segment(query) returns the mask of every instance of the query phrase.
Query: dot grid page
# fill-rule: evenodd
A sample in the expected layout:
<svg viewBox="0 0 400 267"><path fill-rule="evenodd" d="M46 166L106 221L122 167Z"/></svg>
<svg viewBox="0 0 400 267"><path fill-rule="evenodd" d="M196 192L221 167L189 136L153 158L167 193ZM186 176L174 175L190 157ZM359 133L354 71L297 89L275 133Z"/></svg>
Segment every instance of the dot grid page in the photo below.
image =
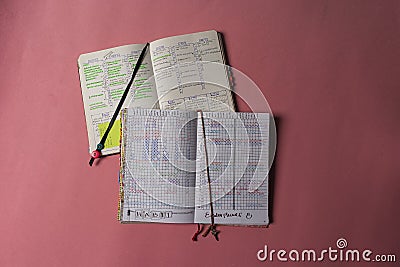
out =
<svg viewBox="0 0 400 267"><path fill-rule="evenodd" d="M195 223L211 223L211 208L209 204L212 200L215 224L268 225L268 164L269 156L268 152L269 138L269 113L219 113L203 112L198 114L197 141L197 153L195 201L196 206L195 213ZM211 189L211 199L210 199L208 178L206 170L206 151L208 156L208 160ZM204 133L206 141L206 146L204 146Z"/></svg>
<svg viewBox="0 0 400 267"><path fill-rule="evenodd" d="M138 221L172 223L194 223L194 194L196 154L196 123L197 113L188 111L136 109L130 108L123 111L122 122L123 132L122 136L121 169L121 174L123 194L121 198L120 217L122 222L133 222Z"/></svg>

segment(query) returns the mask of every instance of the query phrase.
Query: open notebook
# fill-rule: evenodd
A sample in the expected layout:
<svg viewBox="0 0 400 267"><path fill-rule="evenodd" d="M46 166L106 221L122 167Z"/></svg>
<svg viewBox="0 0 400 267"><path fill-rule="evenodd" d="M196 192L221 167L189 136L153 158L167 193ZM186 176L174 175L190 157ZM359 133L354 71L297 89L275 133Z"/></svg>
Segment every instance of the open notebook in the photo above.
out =
<svg viewBox="0 0 400 267"><path fill-rule="evenodd" d="M119 219L122 223L135 222L183 223L210 223L211 217L210 208L213 207L213 215L216 224L253 225L268 225L268 162L269 126L270 118L268 113L207 112L129 108L122 111L120 184Z"/></svg>
<svg viewBox="0 0 400 267"><path fill-rule="evenodd" d="M128 96L124 103L124 107L130 106L148 108L195 110L200 109L207 111L228 111L234 109L228 73L226 69L224 51L220 34L214 30L159 39L150 43L150 51L145 57ZM86 121L89 143L89 152L95 150L103 134L106 130L109 122L129 80L138 58L145 44L132 44L80 55L78 63ZM120 124L118 119L112 128L102 151L103 155L118 153L120 140L119 128Z"/></svg>

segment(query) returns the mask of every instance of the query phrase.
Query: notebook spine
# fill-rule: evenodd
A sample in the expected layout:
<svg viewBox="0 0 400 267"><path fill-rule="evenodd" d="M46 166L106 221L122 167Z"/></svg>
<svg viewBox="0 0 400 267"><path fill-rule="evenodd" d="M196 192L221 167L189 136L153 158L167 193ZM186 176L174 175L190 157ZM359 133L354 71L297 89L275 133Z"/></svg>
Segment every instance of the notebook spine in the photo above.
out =
<svg viewBox="0 0 400 267"><path fill-rule="evenodd" d="M125 163L125 141L124 134L126 131L122 128L126 125L125 124L126 109L122 109L120 118L121 116L120 124L121 122L120 129L120 161L119 182L119 188L118 209L118 217L117 215L118 221L122 222L120 221L124 218L122 218L123 207L124 199L124 188L123 186L124 176L123 172Z"/></svg>

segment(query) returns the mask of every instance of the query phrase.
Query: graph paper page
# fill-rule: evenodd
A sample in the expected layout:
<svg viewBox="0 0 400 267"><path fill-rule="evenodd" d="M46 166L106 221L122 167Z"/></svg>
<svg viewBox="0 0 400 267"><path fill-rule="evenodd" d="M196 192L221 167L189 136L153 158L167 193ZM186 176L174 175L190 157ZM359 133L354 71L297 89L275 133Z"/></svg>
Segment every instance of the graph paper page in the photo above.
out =
<svg viewBox="0 0 400 267"><path fill-rule="evenodd" d="M268 225L268 181L267 177L268 169L269 116L265 113L214 113L204 112L199 114L197 132L197 157L196 176L195 223L211 223L211 208L209 204L212 200L215 223L220 224L263 225ZM205 151L207 151L209 168L210 183L209 183L206 169ZM205 133L206 146L204 146L204 135ZM210 195L209 184L211 185L211 200Z"/></svg>
<svg viewBox="0 0 400 267"><path fill-rule="evenodd" d="M183 111L137 109L128 108L123 111L122 120L123 133L121 151L121 178L123 193L120 198L120 221L125 222L139 222L186 223L193 223L194 215L194 193L196 146L196 112Z"/></svg>

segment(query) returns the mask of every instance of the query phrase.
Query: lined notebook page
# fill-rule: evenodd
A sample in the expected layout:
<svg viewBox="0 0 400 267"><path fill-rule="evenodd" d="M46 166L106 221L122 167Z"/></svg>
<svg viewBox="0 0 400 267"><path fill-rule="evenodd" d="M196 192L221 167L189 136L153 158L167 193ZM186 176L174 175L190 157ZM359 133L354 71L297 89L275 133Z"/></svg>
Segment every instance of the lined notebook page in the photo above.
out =
<svg viewBox="0 0 400 267"><path fill-rule="evenodd" d="M196 183L196 198L195 223L211 223L210 198L206 168L204 137L204 132L206 139L206 149L208 156L209 171L211 183L211 194L215 223L220 224L268 225L268 181L267 177L268 169L269 114L263 113L217 113L203 112L204 130L202 128L201 112L199 114L197 132L197 150Z"/></svg>
<svg viewBox="0 0 400 267"><path fill-rule="evenodd" d="M80 78L89 142L89 152L95 150L97 145L100 141L102 136L106 130L113 114L126 87L131 77L134 67L145 44L137 44L118 47L81 55L78 60ZM124 107L127 107L132 100L132 106L148 108L153 108L158 98L154 81L148 78L153 77L153 70L150 55L147 55L144 59L130 91L124 103ZM120 140L119 117L116 124L114 124L105 144L105 149L102 150L102 154L106 155L120 152L119 146Z"/></svg>
<svg viewBox="0 0 400 267"><path fill-rule="evenodd" d="M190 34L169 37L154 41L150 43L150 50L161 109L170 109L214 111L233 111L234 108L229 79L225 63L224 49L220 40L220 35L215 31L207 31Z"/></svg>

